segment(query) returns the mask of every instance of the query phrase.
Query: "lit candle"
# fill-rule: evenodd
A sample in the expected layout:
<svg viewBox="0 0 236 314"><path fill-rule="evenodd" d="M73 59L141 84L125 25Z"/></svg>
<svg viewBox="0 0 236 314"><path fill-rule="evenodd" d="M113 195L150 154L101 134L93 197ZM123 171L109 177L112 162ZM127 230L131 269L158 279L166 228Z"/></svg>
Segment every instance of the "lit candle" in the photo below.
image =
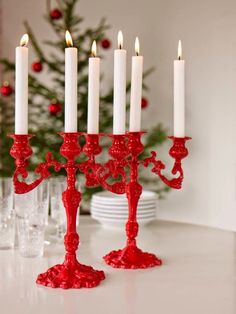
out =
<svg viewBox="0 0 236 314"><path fill-rule="evenodd" d="M177 137L184 137L185 135L185 61L181 59L182 57L182 48L181 41L179 41L178 48L178 60L174 60L174 136Z"/></svg>
<svg viewBox="0 0 236 314"><path fill-rule="evenodd" d="M123 49L123 35L120 30L118 33L118 48L114 52L114 79L113 112L113 134L125 134L126 114L126 50Z"/></svg>
<svg viewBox="0 0 236 314"><path fill-rule="evenodd" d="M65 50L65 132L77 132L77 66L78 68L77 61L77 48L73 47L73 42L70 34L67 30L65 36L68 47Z"/></svg>
<svg viewBox="0 0 236 314"><path fill-rule="evenodd" d="M15 134L28 134L28 48L27 46L29 38L28 34L24 34L21 39L20 46L16 48L15 61Z"/></svg>
<svg viewBox="0 0 236 314"><path fill-rule="evenodd" d="M143 62L143 56L139 56L140 50L139 40L137 36L135 42L135 50L136 56L132 56L132 63L131 84L130 109L130 123L129 128L130 132L139 132L141 128L141 108L142 88L142 84Z"/></svg>
<svg viewBox="0 0 236 314"><path fill-rule="evenodd" d="M100 58L96 57L96 52L97 48L96 45L96 41L93 41L92 48L91 53L92 51L92 57L89 58L89 66L88 87L88 112L87 129L87 133L90 134L98 134L99 130L99 91L100 69Z"/></svg>

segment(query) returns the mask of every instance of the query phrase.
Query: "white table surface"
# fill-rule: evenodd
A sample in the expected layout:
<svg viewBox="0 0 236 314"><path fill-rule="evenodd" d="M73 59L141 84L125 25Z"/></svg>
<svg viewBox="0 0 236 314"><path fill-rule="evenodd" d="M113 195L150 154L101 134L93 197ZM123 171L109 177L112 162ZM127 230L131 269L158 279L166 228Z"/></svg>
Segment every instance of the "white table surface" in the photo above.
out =
<svg viewBox="0 0 236 314"><path fill-rule="evenodd" d="M235 233L208 228L175 223L157 222L141 229L138 243L141 248L157 254L163 259L164 265L146 270L119 270L111 268L104 263L101 257L112 249L117 249L122 247L124 243L124 232L104 229L89 217L82 217L80 225L80 234L81 244L78 255L81 263L90 264L97 269L104 269L107 278L97 288L67 290L46 288L34 284L37 274L45 271L48 267L63 261L63 245L50 245L46 247L44 258L30 259L20 257L17 250L9 251L0 251L0 314L29 314L48 313L58 314L62 313L75 314L105 313L114 314L132 314L147 313L172 314L176 313L183 314L225 314L236 313L236 240Z"/></svg>

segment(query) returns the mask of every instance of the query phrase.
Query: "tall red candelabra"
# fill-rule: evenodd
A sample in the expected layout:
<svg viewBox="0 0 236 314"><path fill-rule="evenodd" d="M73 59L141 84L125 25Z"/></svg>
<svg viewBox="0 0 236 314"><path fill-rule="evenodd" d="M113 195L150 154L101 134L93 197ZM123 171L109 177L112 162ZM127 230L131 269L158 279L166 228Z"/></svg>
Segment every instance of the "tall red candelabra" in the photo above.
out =
<svg viewBox="0 0 236 314"><path fill-rule="evenodd" d="M134 132L123 135L109 135L112 139L112 144L109 150L111 158L103 165L96 161L96 156L100 154L102 150L99 144L99 138L106 135L98 134L70 133L63 133L59 134L63 137L63 143L60 150L61 155L66 158L67 162L63 164L53 159L52 154L48 153L46 157L46 161L38 166L34 171L40 176L33 182L28 184L25 180L28 175L27 168L28 160L32 154L32 150L29 143L31 135L10 135L15 140L10 152L12 157L15 158L16 168L13 179L16 193L20 194L29 192L50 176L49 168L53 167L57 171L65 168L67 175L67 189L61 194L67 217L67 229L64 240L66 253L63 264L56 265L50 268L44 273L39 275L36 282L42 285L52 287L70 288L93 287L98 285L105 277L104 272L95 270L92 267L83 265L77 261L76 254L79 242L79 237L76 230L76 217L81 198L80 192L76 190L75 184L77 171L83 172L86 178L86 185L90 187L92 186L101 185L106 189L114 193L121 194L126 193L129 206L129 217L126 225L127 243L125 248L121 250L111 252L103 258L107 264L117 268L144 268L161 265L161 261L153 254L143 252L136 246L136 239L138 232L138 225L136 217L138 202L142 191L142 187L138 181L138 169L141 165L145 167L152 163L152 172L158 175L164 183L173 188L180 189L183 179L183 172L181 164L181 160L188 155L188 151L185 146L185 143L190 137L181 138L169 137L173 140L173 145L169 153L175 160L174 166L172 172L176 177L170 180L163 175L162 171L165 167L161 161L156 159L156 153L152 152L150 157L143 160L139 160L139 156L143 151L143 145L140 140L143 133ZM88 157L83 163L77 163L74 159L83 153ZM86 143L82 150L79 144L79 136L86 136Z"/></svg>
<svg viewBox="0 0 236 314"><path fill-rule="evenodd" d="M51 152L47 154L45 163L40 164L34 171L40 176L34 182L29 184L24 181L28 176L27 169L27 160L32 154L32 150L29 144L30 135L12 135L14 142L10 152L12 157L16 158L16 168L13 179L16 193L21 194L29 192L41 183L42 181L50 176L49 168L53 166L56 172L63 168L67 171L67 188L62 194L63 203L66 211L67 221L67 230L64 239L66 254L63 264L56 265L50 268L44 273L39 275L36 281L39 284L54 288L60 287L65 289L72 288L80 288L85 287L89 288L97 286L105 277L104 272L95 270L92 267L81 264L77 261L76 253L79 243L79 237L76 228L76 222L77 210L79 206L81 198L81 193L75 188L76 178L76 173L80 166L79 164L75 162L75 158L80 154L81 150L78 141L79 133L60 133L63 138L63 143L60 149L61 155L67 159L66 163L62 164L52 158ZM23 181L20 181L19 176L22 176ZM85 163L89 164L90 160Z"/></svg>

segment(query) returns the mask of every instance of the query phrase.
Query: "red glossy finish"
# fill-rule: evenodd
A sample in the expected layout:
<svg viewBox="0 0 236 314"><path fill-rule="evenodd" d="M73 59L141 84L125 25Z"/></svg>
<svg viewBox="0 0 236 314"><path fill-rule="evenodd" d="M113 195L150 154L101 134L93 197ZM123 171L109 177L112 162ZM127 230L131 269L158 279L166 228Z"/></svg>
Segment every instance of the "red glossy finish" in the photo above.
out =
<svg viewBox="0 0 236 314"><path fill-rule="evenodd" d="M47 286L53 287L70 288L93 287L99 284L105 277L103 271L97 271L89 266L81 265L76 258L76 252L79 243L79 239L76 229L76 220L77 210L82 196L75 186L77 169L85 174L87 186L94 186L100 184L106 189L117 194L121 194L126 193L129 207L129 215L126 227L127 242L125 248L121 250L111 252L104 257L105 262L113 267L131 269L151 267L161 265L161 260L153 254L141 251L136 244L136 238L138 234L137 211L138 204L142 191L142 187L138 181L138 169L140 165L147 166L152 164L152 172L158 175L163 182L172 188L180 189L183 179L183 171L181 163L182 159L188 155L188 151L184 144L191 138L180 138L170 137L174 143L169 152L170 156L176 160L171 173L178 176L171 179L162 174L162 170L165 169L165 165L160 160L156 159L156 152L151 152L151 156L141 161L139 157L143 150L143 145L141 141L142 132L131 132L124 135L109 135L113 141L109 151L111 158L103 165L96 162L96 156L100 154L102 150L99 144L99 138L105 134L63 133L60 134L64 140L60 150L61 155L67 159L66 164L61 164L52 158L52 154L48 153L46 158L46 162L39 165L35 171L41 176L30 184L19 180L17 176L21 175L24 179L28 176L27 169L27 159L32 155L32 150L29 144L30 135L12 135L14 142L11 150L11 154L16 160L16 170L14 176L14 182L16 193L25 193L33 189L44 179L50 176L49 168L52 167L57 171L64 167L67 173L67 188L62 197L67 216L67 232L65 236L65 242L66 254L64 264L53 266L45 273L38 276L37 283ZM78 141L80 135L86 136L86 143L83 148L83 153L87 156L87 160L79 164L74 161L80 155L81 151ZM129 167L128 175L126 171Z"/></svg>
<svg viewBox="0 0 236 314"><path fill-rule="evenodd" d="M99 184L97 178L95 174L98 169L99 165L95 163L95 157L101 153L102 152L102 148L99 144L99 139L100 135L98 134L88 134L84 133L85 139L86 137L86 142L83 148L83 152L88 158L88 159L79 165L79 170L84 173L86 180L86 186L89 187L95 186Z"/></svg>
<svg viewBox="0 0 236 314"><path fill-rule="evenodd" d="M136 244L136 238L138 234L137 211L138 202L142 192L142 187L138 181L138 168L142 163L146 168L149 164L153 164L152 172L158 175L164 183L173 188L180 189L183 179L183 171L181 165L181 160L187 156L188 152L185 146L185 142L191 138L180 138L170 137L173 141L173 145L169 153L175 159L175 163L171 173L175 174L179 173L178 178L169 179L164 176L161 172L165 167L163 163L156 159L156 153L151 151L151 157L146 158L142 161L139 160L139 156L143 151L143 145L141 141L142 132L131 132L127 134L128 141L127 144L128 152L127 156L129 157L128 162L130 170L130 180L125 186L125 190L128 201L129 213L126 229L127 242L125 248L123 249L111 252L104 257L105 262L113 267L118 268L132 269L153 267L154 266L158 266L162 264L161 260L153 254L141 251Z"/></svg>
<svg viewBox="0 0 236 314"><path fill-rule="evenodd" d="M99 144L99 134L84 134L84 135L86 138L86 143L83 148L83 151L89 158L93 158L91 157L98 155L102 152L102 149L100 145Z"/></svg>
<svg viewBox="0 0 236 314"><path fill-rule="evenodd" d="M78 141L79 133L60 133L64 140L60 150L62 156L64 156L67 160L66 164L61 164L57 161L53 160L51 154L48 154L46 162L41 164L37 167L36 172L40 174L40 178L29 184L18 179L18 175L22 175L25 179L27 176L27 165L26 160L31 156L32 152L29 143L30 136L26 135L12 135L14 142L11 150L11 154L16 160L16 168L14 176L14 184L16 193L26 193L34 188L44 179L50 176L49 167L53 166L57 172L63 167L67 173L67 187L62 196L63 203L66 210L67 222L67 230L64 239L66 254L63 264L56 265L50 268L44 273L39 275L36 281L39 284L50 287L55 288L59 287L64 289L73 288L80 288L84 287L89 288L97 286L105 277L104 272L95 270L92 267L80 264L77 260L76 253L79 243L79 237L76 228L76 220L77 212L81 199L81 194L76 188L76 173L79 167L79 165L75 162L75 158L80 154L81 150Z"/></svg>
<svg viewBox="0 0 236 314"><path fill-rule="evenodd" d="M127 157L129 153L127 148L126 141L126 135L108 135L112 140L112 144L108 151L110 156L113 157L108 161L104 165L98 164L96 172L96 176L99 184L103 186L103 188L117 194L124 194L125 192L126 180L126 176L125 167L128 163ZM114 183L109 183L109 179L113 179Z"/></svg>
<svg viewBox="0 0 236 314"><path fill-rule="evenodd" d="M30 146L29 141L32 135L18 135L14 134L9 136L14 139L14 143L10 151L11 156L15 159L16 169L13 176L13 181L16 193L19 194L27 193L39 185L42 181L50 176L50 172L47 170L51 167L54 167L56 171L59 171L61 167L60 163L53 159L51 153L48 153L46 157L46 162L41 164L35 169L35 173L40 176L34 182L29 184L24 181L18 179L20 175L25 180L28 176L27 167L28 163L28 159L32 156L32 150Z"/></svg>

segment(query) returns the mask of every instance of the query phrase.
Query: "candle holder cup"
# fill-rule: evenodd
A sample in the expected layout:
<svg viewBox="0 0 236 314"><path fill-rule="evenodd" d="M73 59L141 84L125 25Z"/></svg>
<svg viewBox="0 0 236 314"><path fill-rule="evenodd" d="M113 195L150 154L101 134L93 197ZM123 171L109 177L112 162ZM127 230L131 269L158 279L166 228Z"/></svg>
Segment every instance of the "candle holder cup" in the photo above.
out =
<svg viewBox="0 0 236 314"><path fill-rule="evenodd" d="M106 263L117 268L146 268L161 265L161 260L153 254L143 252L136 246L136 238L138 233L137 212L138 202L142 192L142 187L138 181L138 169L141 165L146 167L152 163L152 172L158 175L165 184L176 189L180 189L183 179L183 173L181 162L188 154L185 143L190 137L181 138L169 137L174 142L169 154L176 160L171 173L178 176L172 179L167 178L161 173L165 167L163 163L156 159L156 153L151 151L151 156L139 161L139 157L143 150L143 145L141 141L142 132L130 132L124 135L117 135L74 133L59 133L63 140L59 153L67 160L64 164L55 160L50 152L46 156L46 161L40 164L34 171L39 177L31 183L26 183L28 160L33 153L29 143L31 135L10 135L14 141L10 153L15 160L16 168L13 177L13 181L16 193L21 194L29 192L52 174L48 170L52 168L56 171L65 170L67 174L67 189L61 194L67 217L67 229L64 240L66 254L63 264L59 264L50 268L44 273L39 275L36 282L42 285L54 288L60 287L65 289L69 288L96 287L105 277L104 272L95 270L91 267L79 263L76 257L76 253L79 243L79 238L76 228L76 217L82 194L76 189L76 175L77 171L84 173L86 180L86 186L91 187L100 185L107 190L117 194L126 194L129 207L129 215L126 227L127 242L124 249L111 252L104 257ZM96 156L102 152L102 148L99 143L99 137L108 136L113 140L108 152L111 158L106 163L102 164L96 161ZM88 158L80 163L74 161L82 152ZM81 148L78 141L80 136L86 136L86 144Z"/></svg>

